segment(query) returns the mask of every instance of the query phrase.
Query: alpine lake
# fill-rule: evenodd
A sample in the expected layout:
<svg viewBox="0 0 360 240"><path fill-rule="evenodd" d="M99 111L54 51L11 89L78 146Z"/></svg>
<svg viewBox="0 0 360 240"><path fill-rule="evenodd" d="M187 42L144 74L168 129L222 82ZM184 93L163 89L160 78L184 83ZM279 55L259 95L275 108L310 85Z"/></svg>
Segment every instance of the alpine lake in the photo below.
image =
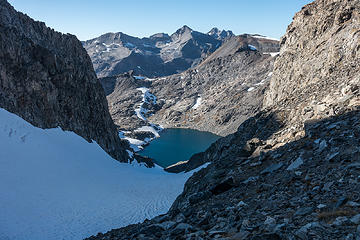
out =
<svg viewBox="0 0 360 240"><path fill-rule="evenodd" d="M205 151L213 142L214 142L221 137L212 133L190 129L172 128L164 129L160 134L160 138L155 139L147 146L143 150L139 152L140 155L149 157L153 159L156 164L164 168L172 165L180 161L185 161L189 159L193 154Z"/></svg>

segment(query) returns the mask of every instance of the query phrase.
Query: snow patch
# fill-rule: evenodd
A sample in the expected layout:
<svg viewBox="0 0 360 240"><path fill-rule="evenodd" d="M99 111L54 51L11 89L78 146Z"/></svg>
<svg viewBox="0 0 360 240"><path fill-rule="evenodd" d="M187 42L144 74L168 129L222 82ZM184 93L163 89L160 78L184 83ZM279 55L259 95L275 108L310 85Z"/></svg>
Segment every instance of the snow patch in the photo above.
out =
<svg viewBox="0 0 360 240"><path fill-rule="evenodd" d="M119 135L120 138L128 141L131 149L135 152L137 152L143 149L143 144L144 146L147 142L148 141L144 141L128 137L126 137L124 132L120 130Z"/></svg>
<svg viewBox="0 0 360 240"><path fill-rule="evenodd" d="M133 159L134 155L134 153L128 150L126 150L128 154L130 159Z"/></svg>
<svg viewBox="0 0 360 240"><path fill-rule="evenodd" d="M133 44L128 42L124 44L126 45L125 46L129 48L133 48L136 46Z"/></svg>
<svg viewBox="0 0 360 240"><path fill-rule="evenodd" d="M151 103L156 104L157 100L156 96L155 96L149 92L149 89L145 87L139 87L141 88L137 88L137 90L141 91L143 95L142 96L142 102L139 106L139 107L135 109L135 112L138 118L142 119L143 121L147 121L146 117L143 115L149 111L149 110L143 107L144 103L148 103L153 102Z"/></svg>
<svg viewBox="0 0 360 240"><path fill-rule="evenodd" d="M152 132L150 133L154 134L155 137L158 138L160 137L159 133L157 132L153 126L143 126L135 130L135 132Z"/></svg>
<svg viewBox="0 0 360 240"><path fill-rule="evenodd" d="M145 87L141 87L136 89L142 92L142 101L138 107L134 110L137 117L147 123L146 124L146 125L134 130L134 132L150 132L155 136L152 138L146 138L144 141L128 137L126 137L124 132L120 132L119 134L120 138L124 139L128 141L129 141L130 145L134 152L137 152L143 149L144 144L145 145L155 138L156 138L160 137L159 132L163 130L161 126L148 122L147 117L146 119L145 115L149 110L145 108L144 109L144 104L147 103L151 103L156 104L157 100L156 96L150 93L149 89Z"/></svg>
<svg viewBox="0 0 360 240"><path fill-rule="evenodd" d="M256 86L263 85L266 81L266 79L264 79L258 83L254 84L254 86ZM248 90L249 92L250 87ZM252 91L251 89L250 91Z"/></svg>
<svg viewBox="0 0 360 240"><path fill-rule="evenodd" d="M265 36L256 35L252 35L252 37L262 39L272 40L277 41L281 41L278 39Z"/></svg>
<svg viewBox="0 0 360 240"><path fill-rule="evenodd" d="M142 114L147 112L146 109L145 109L140 106L139 108L135 109L135 114L136 112L137 117L145 121L146 121L146 119L144 115Z"/></svg>
<svg viewBox="0 0 360 240"><path fill-rule="evenodd" d="M280 54L280 52L265 52L262 54L268 54L272 56L273 57L274 57Z"/></svg>
<svg viewBox="0 0 360 240"><path fill-rule="evenodd" d="M196 109L201 105L202 99L201 97L198 97L196 100L195 104L192 106L192 109Z"/></svg>
<svg viewBox="0 0 360 240"><path fill-rule="evenodd" d="M248 46L250 50L255 51L258 49L254 46L249 44Z"/></svg>
<svg viewBox="0 0 360 240"><path fill-rule="evenodd" d="M112 45L113 44L106 45L108 44L102 43L104 47L105 45L106 48L107 49L101 52L109 52L113 49L111 47Z"/></svg>

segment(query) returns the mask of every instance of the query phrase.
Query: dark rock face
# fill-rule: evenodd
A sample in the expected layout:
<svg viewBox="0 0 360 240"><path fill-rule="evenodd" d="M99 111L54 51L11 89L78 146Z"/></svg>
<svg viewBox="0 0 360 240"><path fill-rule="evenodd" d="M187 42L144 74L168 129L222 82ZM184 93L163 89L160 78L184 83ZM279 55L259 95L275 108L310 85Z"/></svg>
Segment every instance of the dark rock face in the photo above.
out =
<svg viewBox="0 0 360 240"><path fill-rule="evenodd" d="M215 38L207 34L194 31L187 26L183 26L170 36L164 33L155 34L147 38L138 38L127 35L123 33L107 33L97 38L86 41L83 44L92 59L96 73L100 77L104 77L118 75L133 70L135 75L140 75L150 77L165 76L181 72L200 62L204 57L213 52L221 45L222 41Z"/></svg>
<svg viewBox="0 0 360 240"><path fill-rule="evenodd" d="M307 6L301 11L295 15L294 20L288 27L287 32L281 39L281 56L276 63L274 74L270 86L265 102L265 106L278 105L299 105L300 102L305 105L304 101L309 102L315 99L321 101L319 104L330 105L331 99L326 100L325 98L331 98L336 101L342 96L351 90L343 89L359 82L359 74L358 67L360 63L359 38L359 30L360 26L359 19L359 1L327 1L317 1ZM308 100L305 96L309 96Z"/></svg>
<svg viewBox="0 0 360 240"><path fill-rule="evenodd" d="M176 200L168 213L140 224L135 224L89 238L92 239L248 239L355 239L359 236L360 186L359 178L360 170L360 85L359 42L360 2L356 0L335 0L329 1L317 0L307 5L297 14L282 40L281 55L275 60L274 76L270 81L270 87L264 101L265 107L259 113L243 122L235 133L219 140L203 153L197 156L198 161L211 161L210 165L196 173L188 180L181 195ZM154 234L141 231L152 225L162 226L163 230Z"/></svg>
<svg viewBox="0 0 360 240"><path fill-rule="evenodd" d="M52 128L60 126L64 130L72 131L89 141L94 140L113 157L120 161L128 161L128 154L124 151L128 144L120 140L107 108L107 102L103 91L97 79L89 57L76 37L71 35L64 35L46 27L44 23L35 21L23 14L18 12L5 0L0 0L0 107L18 115L35 126L42 128Z"/></svg>

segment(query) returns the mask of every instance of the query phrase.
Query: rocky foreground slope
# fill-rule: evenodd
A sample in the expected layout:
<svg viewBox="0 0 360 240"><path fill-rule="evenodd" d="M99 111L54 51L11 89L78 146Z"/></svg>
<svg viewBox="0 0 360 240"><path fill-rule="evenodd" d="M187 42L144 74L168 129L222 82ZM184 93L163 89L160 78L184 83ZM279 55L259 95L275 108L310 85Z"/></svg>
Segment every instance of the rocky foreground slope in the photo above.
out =
<svg viewBox="0 0 360 240"><path fill-rule="evenodd" d="M81 43L75 36L62 34L46 27L44 23L35 21L14 9L6 0L0 0L0 107L18 115L35 126L42 128L53 128L60 127L64 130L72 131L89 141L95 140L101 147L113 157L120 161L128 161L128 155L125 150L128 145L125 141L121 141L108 111L106 98L93 69L91 61Z"/></svg>
<svg viewBox="0 0 360 240"><path fill-rule="evenodd" d="M186 184L183 192L177 199L168 213L148 221L94 236L89 239L275 239L360 239L360 233L360 166L360 57L360 0L316 0L297 13L283 38L280 55L276 60L270 87L267 91L263 110L240 125L237 132L219 140L204 153L198 154L197 159L201 161L212 161L210 165L192 176Z"/></svg>

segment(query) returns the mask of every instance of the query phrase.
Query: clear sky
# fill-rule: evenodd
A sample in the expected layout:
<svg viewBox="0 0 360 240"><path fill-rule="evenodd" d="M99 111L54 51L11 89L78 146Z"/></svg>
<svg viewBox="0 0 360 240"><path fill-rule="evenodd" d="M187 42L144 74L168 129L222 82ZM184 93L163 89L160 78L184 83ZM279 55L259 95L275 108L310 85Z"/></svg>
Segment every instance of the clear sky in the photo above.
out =
<svg viewBox="0 0 360 240"><path fill-rule="evenodd" d="M60 32L74 34L81 40L87 40L108 32L120 32L139 37L146 37L159 32L172 33L182 26L187 25L197 31L206 32L215 26L222 29L231 30L236 34L249 33L259 33L270 37L279 38L285 33L287 26L291 21L293 16L304 5L313 1L311 0L8 0L17 10L25 13L36 20L43 21L49 26Z"/></svg>

